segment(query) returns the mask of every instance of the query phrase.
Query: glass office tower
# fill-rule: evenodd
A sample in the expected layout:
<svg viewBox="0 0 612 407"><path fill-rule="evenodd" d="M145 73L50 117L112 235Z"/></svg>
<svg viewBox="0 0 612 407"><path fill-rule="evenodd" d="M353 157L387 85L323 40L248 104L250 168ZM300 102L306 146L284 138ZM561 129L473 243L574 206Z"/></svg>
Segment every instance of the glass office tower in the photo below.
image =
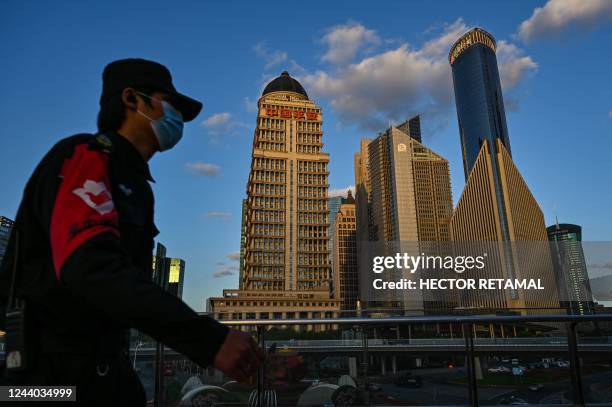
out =
<svg viewBox="0 0 612 407"><path fill-rule="evenodd" d="M594 306L585 258L582 246L582 227L574 224L557 224L548 227L547 231L551 246L559 296L562 307L567 309L570 314L594 314Z"/></svg>
<svg viewBox="0 0 612 407"><path fill-rule="evenodd" d="M494 38L487 32L478 28L474 28L461 37L452 47L449 56L452 71L456 104L461 141L465 178L467 179L476 160L484 139L488 139L491 146L495 146L495 139L500 139L507 151L511 154L501 86L496 57L496 44Z"/></svg>

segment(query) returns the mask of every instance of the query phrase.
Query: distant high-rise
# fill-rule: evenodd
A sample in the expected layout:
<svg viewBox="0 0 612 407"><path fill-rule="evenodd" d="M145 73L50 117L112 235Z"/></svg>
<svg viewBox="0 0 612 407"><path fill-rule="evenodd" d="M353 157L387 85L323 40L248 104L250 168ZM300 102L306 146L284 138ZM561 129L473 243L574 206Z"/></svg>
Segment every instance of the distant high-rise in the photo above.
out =
<svg viewBox="0 0 612 407"><path fill-rule="evenodd" d="M320 108L308 96L302 85L285 71L266 86L258 102L257 124L254 132L251 165L247 186L247 199L245 213L245 252L243 273L239 290L224 290L223 297L210 298L210 310L218 314L227 313L239 318L279 318L301 312L306 317L332 315L339 307L340 301L332 299L330 293L332 280L329 247L328 171L329 155L323 151L322 113Z"/></svg>
<svg viewBox="0 0 612 407"><path fill-rule="evenodd" d="M490 145L494 147L496 139L500 139L506 150L511 155L509 139L500 79L496 56L496 42L492 35L479 28L474 28L458 39L452 47L449 56L449 61L451 65L462 150L465 178L467 179L476 160L484 140L488 140Z"/></svg>
<svg viewBox="0 0 612 407"><path fill-rule="evenodd" d="M396 126L397 129L408 135L412 138L422 144L421 131L420 121L420 117L421 116L417 115L412 118L407 120L403 123Z"/></svg>
<svg viewBox="0 0 612 407"><path fill-rule="evenodd" d="M338 213L335 218L334 224L333 243L333 297L342 300L342 309L354 311L356 308L357 300L359 296L357 255L356 236L356 224L355 201L349 189L347 198L342 200Z"/></svg>
<svg viewBox="0 0 612 407"><path fill-rule="evenodd" d="M332 279L334 279L334 246L333 248L334 240L334 224L336 216L340 210L343 199L341 196L333 196L328 198L329 217L328 238L329 239L328 243L329 251L330 251L329 260L332 267Z"/></svg>
<svg viewBox="0 0 612 407"><path fill-rule="evenodd" d="M0 263L1 263L7 248L8 242L12 228L14 224L14 221L4 216L0 216Z"/></svg>
<svg viewBox="0 0 612 407"><path fill-rule="evenodd" d="M184 260L177 258L170 258L166 257L166 247L162 244L158 242L157 245L156 252L152 259L152 264L153 280L163 287L167 291L176 296L182 298L184 280L185 264Z"/></svg>
<svg viewBox="0 0 612 407"><path fill-rule="evenodd" d="M571 224L561 224L557 223L547 228L548 237L551 242L552 255L561 307L567 309L572 314L593 314L594 306L585 258L582 246L582 226Z"/></svg>
<svg viewBox="0 0 612 407"><path fill-rule="evenodd" d="M355 195L357 215L357 232L358 252L359 246L362 242L373 240L371 210L371 191L369 167L368 152L368 147L372 140L370 139L361 139L359 152L354 154Z"/></svg>
<svg viewBox="0 0 612 407"><path fill-rule="evenodd" d="M178 258L167 258L168 266L168 291L178 297L182 299L184 281L185 265L185 260Z"/></svg>

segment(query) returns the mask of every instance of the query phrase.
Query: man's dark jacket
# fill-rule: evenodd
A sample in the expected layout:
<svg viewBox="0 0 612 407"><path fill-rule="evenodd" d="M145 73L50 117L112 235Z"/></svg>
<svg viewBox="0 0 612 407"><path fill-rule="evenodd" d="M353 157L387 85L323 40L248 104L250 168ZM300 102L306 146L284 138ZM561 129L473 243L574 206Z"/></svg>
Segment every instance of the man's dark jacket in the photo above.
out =
<svg viewBox="0 0 612 407"><path fill-rule="evenodd" d="M32 333L33 348L42 353L81 353L89 355L123 349L126 329L135 328L164 343L202 366L210 364L225 338L228 329L207 316L200 316L178 298L166 292L152 281L152 261L153 239L158 232L153 223L154 198L149 184L152 180L147 163L129 141L116 132L102 135L80 134L61 140L50 150L37 167L27 184L16 218L15 226L19 231L19 248L17 280L18 294L27 301ZM0 329L4 328L4 313L15 249L15 236L13 232L0 271Z"/></svg>

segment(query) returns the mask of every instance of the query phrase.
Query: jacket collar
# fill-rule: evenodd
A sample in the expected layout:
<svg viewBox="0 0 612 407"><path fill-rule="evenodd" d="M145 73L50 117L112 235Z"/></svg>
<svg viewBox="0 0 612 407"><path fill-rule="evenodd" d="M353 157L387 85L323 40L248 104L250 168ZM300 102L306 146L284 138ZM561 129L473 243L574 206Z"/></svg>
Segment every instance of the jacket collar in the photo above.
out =
<svg viewBox="0 0 612 407"><path fill-rule="evenodd" d="M149 165L144 159L132 143L128 139L116 132L110 132L106 134L110 139L113 145L113 152L130 167L145 176L146 179L151 182L155 182L151 175Z"/></svg>

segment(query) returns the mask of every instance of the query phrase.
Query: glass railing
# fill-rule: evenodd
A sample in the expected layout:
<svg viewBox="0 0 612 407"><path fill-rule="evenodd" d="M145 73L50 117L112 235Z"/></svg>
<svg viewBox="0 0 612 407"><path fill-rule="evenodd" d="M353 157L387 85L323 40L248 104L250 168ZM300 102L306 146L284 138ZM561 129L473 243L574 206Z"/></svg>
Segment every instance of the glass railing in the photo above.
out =
<svg viewBox="0 0 612 407"><path fill-rule="evenodd" d="M133 337L131 355L151 406L452 406L553 405L612 406L612 314L578 316L546 314L537 315L401 316L384 315L319 319L222 321L232 327L250 332L267 352L266 361L252 383L237 383L214 368L203 369L169 348L163 350L147 337Z"/></svg>

